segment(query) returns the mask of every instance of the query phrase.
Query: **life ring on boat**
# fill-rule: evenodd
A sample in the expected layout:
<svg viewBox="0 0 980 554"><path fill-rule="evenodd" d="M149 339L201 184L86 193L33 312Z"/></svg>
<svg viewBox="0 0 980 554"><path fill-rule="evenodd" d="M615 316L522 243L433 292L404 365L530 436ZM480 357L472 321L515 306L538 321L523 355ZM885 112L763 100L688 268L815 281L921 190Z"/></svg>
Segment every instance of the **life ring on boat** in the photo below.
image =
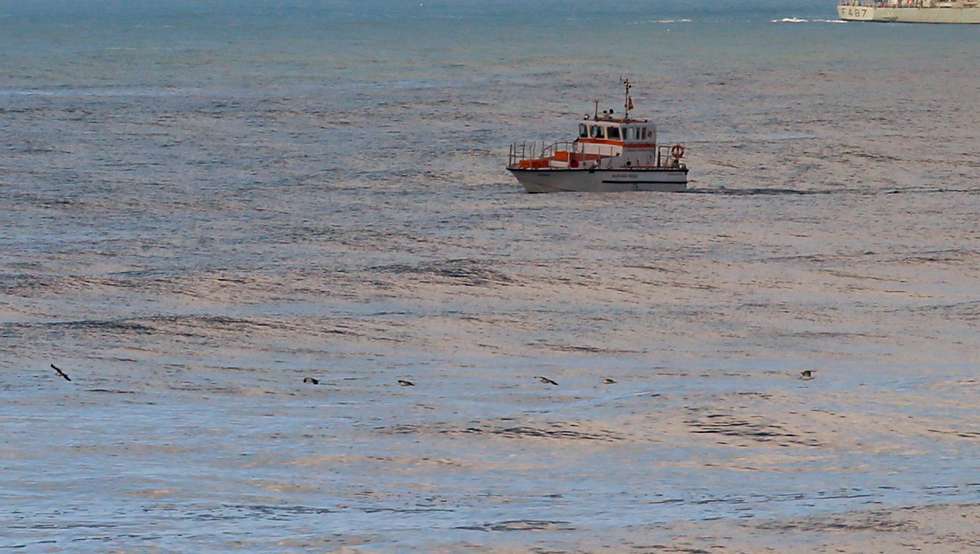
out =
<svg viewBox="0 0 980 554"><path fill-rule="evenodd" d="M683 158L685 154L686 149L683 145L677 144L672 147L671 151L671 155L674 159L679 160Z"/></svg>

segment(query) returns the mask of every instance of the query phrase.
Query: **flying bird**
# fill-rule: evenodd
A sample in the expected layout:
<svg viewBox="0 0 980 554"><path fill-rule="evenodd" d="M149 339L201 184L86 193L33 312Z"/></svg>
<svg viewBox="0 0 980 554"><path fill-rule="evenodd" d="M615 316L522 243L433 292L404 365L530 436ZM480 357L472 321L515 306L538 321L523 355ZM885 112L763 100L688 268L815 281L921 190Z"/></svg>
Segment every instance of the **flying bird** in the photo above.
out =
<svg viewBox="0 0 980 554"><path fill-rule="evenodd" d="M615 384L618 382L617 381L611 378L604 378L603 381L604 384Z"/></svg>
<svg viewBox="0 0 980 554"><path fill-rule="evenodd" d="M399 381L398 379L398 384L404 387L413 387L416 385L412 382L407 380L404 380L400 379Z"/></svg>
<svg viewBox="0 0 980 554"><path fill-rule="evenodd" d="M70 382L71 378L64 372L56 366L54 364L50 364L50 367L56 371L58 375L65 379L65 380Z"/></svg>
<svg viewBox="0 0 980 554"><path fill-rule="evenodd" d="M556 386L560 385L558 383L558 382L543 376L538 376L537 378L541 383Z"/></svg>

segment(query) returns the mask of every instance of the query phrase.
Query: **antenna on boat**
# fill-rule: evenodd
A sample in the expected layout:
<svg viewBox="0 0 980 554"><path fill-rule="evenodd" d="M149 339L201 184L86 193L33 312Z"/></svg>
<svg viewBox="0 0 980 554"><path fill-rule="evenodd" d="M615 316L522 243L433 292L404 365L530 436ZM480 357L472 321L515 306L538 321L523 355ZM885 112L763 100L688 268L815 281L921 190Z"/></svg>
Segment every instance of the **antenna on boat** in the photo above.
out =
<svg viewBox="0 0 980 554"><path fill-rule="evenodd" d="M594 111L593 120L598 120L598 109L599 101L598 97L593 99L594 107Z"/></svg>
<svg viewBox="0 0 980 554"><path fill-rule="evenodd" d="M632 99L630 95L630 91L632 87L632 83L630 82L629 78L624 76L620 79L625 88L625 94L624 107L625 109L624 120L629 120L629 113L633 108L633 104Z"/></svg>

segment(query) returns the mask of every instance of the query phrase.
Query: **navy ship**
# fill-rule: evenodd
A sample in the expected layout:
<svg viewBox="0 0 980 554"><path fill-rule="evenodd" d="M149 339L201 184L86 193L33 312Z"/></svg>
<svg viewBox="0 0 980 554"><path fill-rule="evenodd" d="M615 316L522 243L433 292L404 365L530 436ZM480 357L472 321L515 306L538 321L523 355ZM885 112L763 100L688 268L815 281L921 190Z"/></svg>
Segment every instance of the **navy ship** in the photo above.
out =
<svg viewBox="0 0 980 554"><path fill-rule="evenodd" d="M963 24L980 24L980 1L976 0L841 0L838 6L838 12L841 19L848 21L883 22L928 23Z"/></svg>

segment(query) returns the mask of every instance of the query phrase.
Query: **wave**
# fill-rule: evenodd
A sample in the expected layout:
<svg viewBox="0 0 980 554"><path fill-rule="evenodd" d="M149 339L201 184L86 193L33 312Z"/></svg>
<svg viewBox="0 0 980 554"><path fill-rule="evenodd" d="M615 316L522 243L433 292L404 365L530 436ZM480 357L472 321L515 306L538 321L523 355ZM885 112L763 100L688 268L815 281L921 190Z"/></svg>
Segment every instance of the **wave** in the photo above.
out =
<svg viewBox="0 0 980 554"><path fill-rule="evenodd" d="M678 18L676 19L661 19L649 20L635 21L627 24L634 25L659 24L693 23L693 20L688 18Z"/></svg>

